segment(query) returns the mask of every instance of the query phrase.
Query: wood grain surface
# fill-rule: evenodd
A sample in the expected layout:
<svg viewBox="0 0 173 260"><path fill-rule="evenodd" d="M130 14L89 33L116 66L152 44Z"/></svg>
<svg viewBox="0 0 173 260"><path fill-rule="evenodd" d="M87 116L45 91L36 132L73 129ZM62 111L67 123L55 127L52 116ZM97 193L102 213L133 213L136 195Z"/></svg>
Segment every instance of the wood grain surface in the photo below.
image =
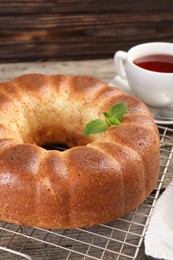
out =
<svg viewBox="0 0 173 260"><path fill-rule="evenodd" d="M94 1L90 0L86 1L74 0L76 1L68 0L22 0L0 0L0 63L5 62L49 60L71 60L103 58L108 58L112 57L115 51L119 49L127 50L134 45L144 42L153 41L166 41L173 42L173 0L168 0L161 1L155 0L136 0L132 1L128 0L109 0L105 1L101 0Z"/></svg>

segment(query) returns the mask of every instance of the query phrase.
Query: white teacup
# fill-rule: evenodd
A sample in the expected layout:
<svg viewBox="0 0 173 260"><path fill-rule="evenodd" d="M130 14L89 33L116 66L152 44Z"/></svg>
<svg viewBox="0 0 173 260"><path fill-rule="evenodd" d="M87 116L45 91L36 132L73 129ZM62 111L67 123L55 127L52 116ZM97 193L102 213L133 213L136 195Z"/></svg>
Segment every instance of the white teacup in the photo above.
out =
<svg viewBox="0 0 173 260"><path fill-rule="evenodd" d="M155 107L168 107L173 106L173 72L159 72L146 69L140 67L134 63L135 60L144 57L152 55L169 55L172 60L173 58L173 43L159 42L153 42L141 44L131 48L128 52L121 51L117 51L114 56L115 67L118 75L123 79L127 80L131 89L133 93L141 99L148 105Z"/></svg>

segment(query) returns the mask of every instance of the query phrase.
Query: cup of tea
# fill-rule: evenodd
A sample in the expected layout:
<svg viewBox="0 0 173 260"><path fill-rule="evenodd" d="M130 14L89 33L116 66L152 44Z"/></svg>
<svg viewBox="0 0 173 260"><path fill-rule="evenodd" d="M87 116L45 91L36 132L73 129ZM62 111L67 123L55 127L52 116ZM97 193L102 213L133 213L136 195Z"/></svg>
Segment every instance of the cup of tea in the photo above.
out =
<svg viewBox="0 0 173 260"><path fill-rule="evenodd" d="M132 47L128 52L122 51L117 51L114 56L115 69L118 75L123 79L127 80L129 84L128 84L134 94L145 102L147 105L155 107L168 107L173 106L173 43L163 42L148 42L150 43L145 43Z"/></svg>

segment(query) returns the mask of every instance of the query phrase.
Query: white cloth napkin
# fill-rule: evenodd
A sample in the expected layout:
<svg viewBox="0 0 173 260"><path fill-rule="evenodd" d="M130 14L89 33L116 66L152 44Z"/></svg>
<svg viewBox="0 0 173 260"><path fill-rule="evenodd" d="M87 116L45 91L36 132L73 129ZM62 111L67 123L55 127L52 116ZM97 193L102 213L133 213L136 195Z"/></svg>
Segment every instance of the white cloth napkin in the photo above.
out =
<svg viewBox="0 0 173 260"><path fill-rule="evenodd" d="M149 224L145 237L145 251L146 255L149 255L155 258L160 258L169 260L173 260L173 180L158 200L153 211Z"/></svg>

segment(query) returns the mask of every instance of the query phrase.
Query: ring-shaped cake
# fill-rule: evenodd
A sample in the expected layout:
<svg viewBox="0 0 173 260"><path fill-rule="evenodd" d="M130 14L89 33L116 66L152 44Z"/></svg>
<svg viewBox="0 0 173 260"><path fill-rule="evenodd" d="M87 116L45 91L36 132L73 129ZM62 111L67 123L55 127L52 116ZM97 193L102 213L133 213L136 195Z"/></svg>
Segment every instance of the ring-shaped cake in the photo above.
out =
<svg viewBox="0 0 173 260"><path fill-rule="evenodd" d="M10 82L0 84L0 192L1 196L0 203L0 219L18 224L48 228L70 228L87 226L111 221L124 215L138 206L153 190L158 178L160 153L158 130L148 109L139 99L127 95L120 90L109 86L103 82L92 77L82 76L70 76L58 75L52 76L37 74L23 75ZM118 128L113 126L101 133L84 137L83 133L85 125L93 119L102 118L105 111L118 102L127 103L128 111ZM45 150L43 146L59 143L68 145L69 149L62 152L54 150Z"/></svg>

